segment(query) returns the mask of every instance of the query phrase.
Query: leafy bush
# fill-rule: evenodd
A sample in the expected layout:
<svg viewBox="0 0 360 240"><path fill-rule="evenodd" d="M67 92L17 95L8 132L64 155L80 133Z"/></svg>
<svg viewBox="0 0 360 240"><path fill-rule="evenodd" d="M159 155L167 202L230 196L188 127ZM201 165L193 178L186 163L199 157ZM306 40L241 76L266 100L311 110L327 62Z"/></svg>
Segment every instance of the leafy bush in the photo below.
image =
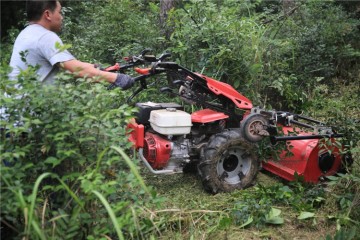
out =
<svg viewBox="0 0 360 240"><path fill-rule="evenodd" d="M349 17L340 7L334 4L315 1L295 3L295 9L291 15L285 16L280 7L272 2L242 2L234 1L194 1L186 2L182 7L171 12L169 23L175 25L173 33L171 37L169 50L175 54L178 61L182 64L220 80L228 82L251 99L256 104L273 106L285 110L293 110L302 109L308 105L310 91L318 85L320 80L327 83L330 78L345 73L344 68L351 67L358 62L358 52L356 48L359 37L356 33L358 21Z"/></svg>
<svg viewBox="0 0 360 240"><path fill-rule="evenodd" d="M171 37L169 50L174 53L178 61L183 65L188 66L197 71L201 71L212 77L229 83L250 97L254 96L259 89L256 83L256 78L258 73L262 68L262 56L264 49L262 43L265 30L263 26L257 22L259 18L258 16L248 16L248 9L250 12L253 7L250 3L243 3L234 9L233 5L233 1L224 1L223 4L216 4L216 1L193 1L172 12L170 18L171 23L175 25L174 31Z"/></svg>
<svg viewBox="0 0 360 240"><path fill-rule="evenodd" d="M101 84L93 84L84 79L76 79L66 74L59 75L56 86L43 86L37 80L32 67L22 72L18 81L10 81L6 79L7 70L6 66L1 66L2 88L7 95L1 98L1 105L7 108L7 117L1 119L1 211L1 222L7 226L6 233L11 233L14 238L42 239L49 238L73 239L78 238L98 239L107 236L122 239L136 236L140 238L152 230L151 221L141 218L142 207L157 201L154 193L145 186L133 163L122 149L128 149L129 145L125 136L125 123L134 114L134 109L124 103L125 93L119 90L109 91Z"/></svg>
<svg viewBox="0 0 360 240"><path fill-rule="evenodd" d="M64 21L64 30L62 34L63 41L71 43L73 47L70 51L80 60L94 62L94 60L109 64L119 61L122 57L138 53L145 48L151 48L155 50L164 51L159 28L156 24L157 20L158 8L153 4L139 0L133 1L129 0L111 1L106 1L90 0L92 1L70 2L65 2L66 11Z"/></svg>
<svg viewBox="0 0 360 240"><path fill-rule="evenodd" d="M310 110L308 114L313 116L315 118L320 119L327 123L328 125L333 127L338 133L342 133L344 137L340 139L341 142L344 147L344 153L351 154L356 167L360 158L360 127L359 123L360 113L358 101L360 87L357 83L349 84L345 83L339 79L335 78L332 84L337 85L336 89L332 89L326 85L320 85L314 89L309 97L312 99L311 105L309 107Z"/></svg>

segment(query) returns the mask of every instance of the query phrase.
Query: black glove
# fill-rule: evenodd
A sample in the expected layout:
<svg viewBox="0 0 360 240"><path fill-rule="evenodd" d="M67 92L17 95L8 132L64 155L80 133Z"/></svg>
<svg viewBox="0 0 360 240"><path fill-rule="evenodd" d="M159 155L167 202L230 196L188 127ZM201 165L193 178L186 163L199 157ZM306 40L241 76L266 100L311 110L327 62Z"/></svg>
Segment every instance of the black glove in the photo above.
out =
<svg viewBox="0 0 360 240"><path fill-rule="evenodd" d="M130 88L134 85L134 79L128 75L119 73L114 83L112 84L123 89L124 90L126 90Z"/></svg>

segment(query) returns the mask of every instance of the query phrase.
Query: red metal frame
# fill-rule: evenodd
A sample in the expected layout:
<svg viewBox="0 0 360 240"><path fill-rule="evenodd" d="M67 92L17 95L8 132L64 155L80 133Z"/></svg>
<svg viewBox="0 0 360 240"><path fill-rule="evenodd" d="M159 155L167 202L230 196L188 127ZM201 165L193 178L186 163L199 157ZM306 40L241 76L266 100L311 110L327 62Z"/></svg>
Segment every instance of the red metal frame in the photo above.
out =
<svg viewBox="0 0 360 240"><path fill-rule="evenodd" d="M238 92L230 85L226 83L218 81L204 75L198 74L200 76L206 80L208 85L209 89L217 95L223 95L232 100L237 107L241 109L243 109L250 110L253 106L251 101L247 98Z"/></svg>
<svg viewBox="0 0 360 240"><path fill-rule="evenodd" d="M137 124L135 119L134 118L130 120L126 128L129 135L128 140L133 143L133 147L137 149L139 148L143 148L144 144L144 125L140 124Z"/></svg>

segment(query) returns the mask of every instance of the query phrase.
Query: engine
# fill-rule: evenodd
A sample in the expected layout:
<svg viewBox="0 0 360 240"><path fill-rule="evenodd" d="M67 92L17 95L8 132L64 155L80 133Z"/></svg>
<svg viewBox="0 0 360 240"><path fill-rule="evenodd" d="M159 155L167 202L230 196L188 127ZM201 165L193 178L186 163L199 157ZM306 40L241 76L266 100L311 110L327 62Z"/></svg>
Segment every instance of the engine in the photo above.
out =
<svg viewBox="0 0 360 240"><path fill-rule="evenodd" d="M190 162L199 160L203 146L208 140L209 136L222 131L225 126L225 119L229 117L225 114L206 109L200 110L195 112L191 115L183 110L181 105L173 103L158 103L148 102L146 103L138 103L136 107L140 108L135 121L127 126L132 130L129 134L129 140L133 143L135 148L142 148L142 160L146 162L152 169L164 172L179 172Z"/></svg>
<svg viewBox="0 0 360 240"><path fill-rule="evenodd" d="M149 163L153 169L163 169L170 170L181 169L186 163L190 162L189 154L190 148L190 142L188 138L178 137L173 140L166 139L166 136L162 136L155 133L146 132L144 140L144 149L143 153L145 158Z"/></svg>
<svg viewBox="0 0 360 240"><path fill-rule="evenodd" d="M148 102L146 103L138 103L139 112L136 121L144 125L146 130L145 131L143 150L143 156L151 166L154 169L170 170L181 169L184 165L190 161L189 154L191 141L184 137L190 133L192 125L191 120L191 115L183 111L182 110L182 106L174 103L158 103Z"/></svg>

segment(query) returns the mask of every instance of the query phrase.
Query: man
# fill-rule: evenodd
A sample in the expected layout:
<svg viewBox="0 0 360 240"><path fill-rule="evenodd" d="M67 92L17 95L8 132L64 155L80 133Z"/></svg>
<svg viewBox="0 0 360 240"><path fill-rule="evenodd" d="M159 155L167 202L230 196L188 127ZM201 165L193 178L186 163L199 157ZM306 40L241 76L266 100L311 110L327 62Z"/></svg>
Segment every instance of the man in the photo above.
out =
<svg viewBox="0 0 360 240"><path fill-rule="evenodd" d="M21 31L15 42L10 62L10 66L12 67L12 71L9 75L10 79L15 79L21 71L27 69L28 65L35 66L39 66L37 73L39 76L39 80L45 84L53 84L55 75L61 68L69 71L80 77L86 77L104 80L117 86L123 89L127 89L134 85L134 81L129 75L108 72L99 70L92 64L79 61L68 51L60 51L56 48L56 44L64 45L56 33L61 32L63 17L61 13L61 5L58 0L48 1L43 1L27 0L27 18L30 24L25 29ZM25 56L26 61L23 60Z"/></svg>

